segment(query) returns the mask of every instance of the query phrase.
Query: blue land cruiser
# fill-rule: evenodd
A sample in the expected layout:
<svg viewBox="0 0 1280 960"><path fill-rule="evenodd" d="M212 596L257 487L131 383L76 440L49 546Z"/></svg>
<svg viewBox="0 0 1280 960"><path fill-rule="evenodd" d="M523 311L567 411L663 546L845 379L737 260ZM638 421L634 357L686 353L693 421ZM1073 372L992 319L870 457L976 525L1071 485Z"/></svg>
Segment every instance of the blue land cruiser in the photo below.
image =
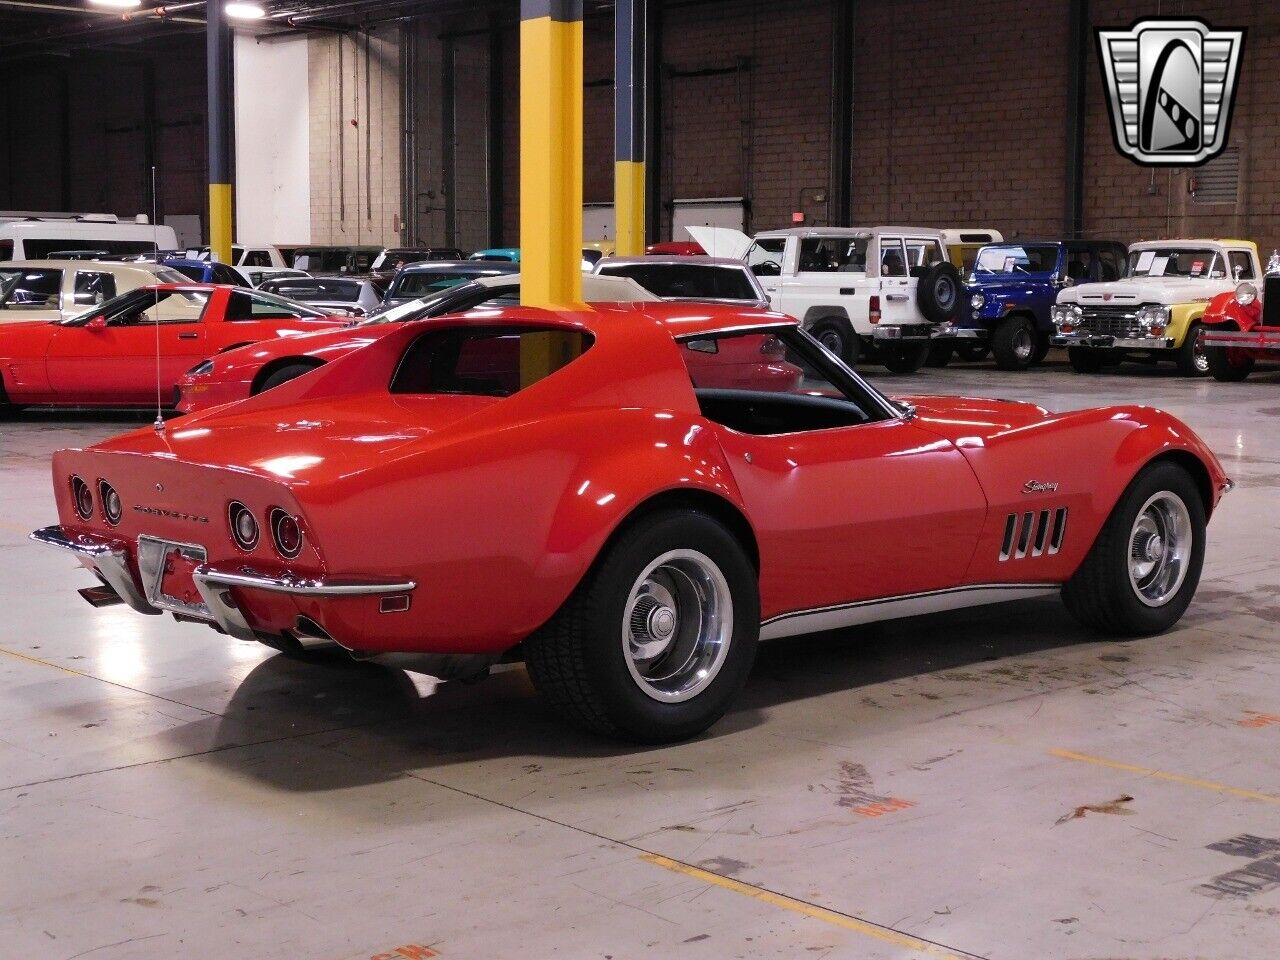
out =
<svg viewBox="0 0 1280 960"><path fill-rule="evenodd" d="M966 283L967 295L962 315L957 322L955 349L961 360L983 359L989 348L999 369L1021 371L1044 360L1055 330L1050 314L1060 288L1079 283L1118 280L1126 273L1127 248L1119 242L1094 240L1038 240L991 244L981 248Z"/></svg>

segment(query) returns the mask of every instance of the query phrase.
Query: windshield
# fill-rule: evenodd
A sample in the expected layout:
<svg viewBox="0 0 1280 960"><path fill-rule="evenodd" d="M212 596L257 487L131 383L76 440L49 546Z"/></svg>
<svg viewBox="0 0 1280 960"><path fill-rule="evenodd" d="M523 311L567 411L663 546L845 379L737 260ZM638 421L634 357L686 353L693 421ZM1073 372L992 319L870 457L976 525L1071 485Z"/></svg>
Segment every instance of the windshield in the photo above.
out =
<svg viewBox="0 0 1280 960"><path fill-rule="evenodd" d="M359 299L361 284L357 281L304 277L269 278L260 284L259 289L264 292L277 294L297 301L312 302L316 301L333 302L355 302Z"/></svg>
<svg viewBox="0 0 1280 960"><path fill-rule="evenodd" d="M1129 252L1129 274L1138 277L1221 278L1226 276L1220 254L1212 249L1189 249L1156 248Z"/></svg>
<svg viewBox="0 0 1280 960"><path fill-rule="evenodd" d="M975 272L984 273L1052 273L1057 269L1058 247L1050 245L1002 245L984 247L978 254L974 267Z"/></svg>
<svg viewBox="0 0 1280 960"><path fill-rule="evenodd" d="M415 299L431 295L474 280L479 276L490 276L490 271L480 268L463 269L451 269L411 270L401 274L391 295L394 300Z"/></svg>

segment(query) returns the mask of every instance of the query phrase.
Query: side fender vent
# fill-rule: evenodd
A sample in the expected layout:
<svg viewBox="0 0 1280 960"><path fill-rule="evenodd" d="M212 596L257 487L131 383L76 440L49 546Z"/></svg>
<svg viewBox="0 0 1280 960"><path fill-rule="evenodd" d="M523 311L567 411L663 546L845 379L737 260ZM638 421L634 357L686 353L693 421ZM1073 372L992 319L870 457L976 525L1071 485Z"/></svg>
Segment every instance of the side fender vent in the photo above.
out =
<svg viewBox="0 0 1280 960"><path fill-rule="evenodd" d="M1012 513L1007 516L1002 544L998 559L1002 562L1046 555L1052 556L1059 552L1064 542L1068 509L1061 507L1054 510L1029 511L1024 513Z"/></svg>

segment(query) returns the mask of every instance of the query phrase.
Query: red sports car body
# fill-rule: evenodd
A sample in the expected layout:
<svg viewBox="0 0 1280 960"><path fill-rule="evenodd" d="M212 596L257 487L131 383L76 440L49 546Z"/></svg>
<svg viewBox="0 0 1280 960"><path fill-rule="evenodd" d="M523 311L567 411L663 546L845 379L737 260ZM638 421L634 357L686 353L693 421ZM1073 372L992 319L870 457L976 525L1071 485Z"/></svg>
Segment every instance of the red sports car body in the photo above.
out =
<svg viewBox="0 0 1280 960"><path fill-rule="evenodd" d="M363 658L391 653L429 654L442 660L524 658L535 682L563 714L597 731L645 740L687 737L718 719L747 678L756 640L1059 591L1078 619L1122 635L1162 630L1181 617L1198 581L1206 521L1229 483L1215 457L1184 424L1151 407L1127 406L1054 414L1025 403L934 397L891 402L849 371L784 316L764 311L641 303L575 313L513 308L397 325L363 349L250 400L54 456L53 481L60 523L32 537L75 554L100 580L87 599L210 623L229 635L294 648L336 643ZM804 383L773 391L732 387L707 368L777 338L809 365Z"/></svg>
<svg viewBox="0 0 1280 960"><path fill-rule="evenodd" d="M350 325L350 318L334 318L277 297L228 286L189 284L171 284L143 287L124 294L67 321L0 324L0 405L134 406L155 404L157 395L157 349L159 353L160 393L165 404L171 403L177 381L197 360L237 346L274 338Z"/></svg>
<svg viewBox="0 0 1280 960"><path fill-rule="evenodd" d="M671 241L651 244L646 247L646 255L706 256L706 252L702 246L696 242L682 241Z"/></svg>

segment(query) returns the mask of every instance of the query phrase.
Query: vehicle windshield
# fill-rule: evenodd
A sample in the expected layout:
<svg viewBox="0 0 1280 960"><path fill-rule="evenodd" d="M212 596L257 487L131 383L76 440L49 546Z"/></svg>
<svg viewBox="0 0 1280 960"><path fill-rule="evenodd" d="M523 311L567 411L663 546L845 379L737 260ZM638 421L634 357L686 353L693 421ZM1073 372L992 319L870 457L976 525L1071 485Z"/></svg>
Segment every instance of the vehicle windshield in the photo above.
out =
<svg viewBox="0 0 1280 960"><path fill-rule="evenodd" d="M478 277L490 275L491 271L480 268L460 268L458 269L438 269L410 270L401 274L391 295L394 300L415 299L429 296L472 281Z"/></svg>
<svg viewBox="0 0 1280 960"><path fill-rule="evenodd" d="M1138 251L1131 251L1129 255L1129 275L1138 277L1221 278L1226 276L1220 253L1212 249L1149 248Z"/></svg>
<svg viewBox="0 0 1280 960"><path fill-rule="evenodd" d="M451 311L448 305L458 303L472 303L487 290L485 286L472 280L454 285L430 296L426 296L396 305L359 322L359 326L388 323L406 322L436 316ZM497 295L507 292L504 287L500 290L492 290Z"/></svg>
<svg viewBox="0 0 1280 960"><path fill-rule="evenodd" d="M657 296L667 299L724 300L754 303L760 301L760 296L746 272L740 266L713 265L694 263L622 263L604 265L598 272L603 275L627 277Z"/></svg>
<svg viewBox="0 0 1280 960"><path fill-rule="evenodd" d="M258 289L263 292L276 294L296 301L311 302L358 302L361 290L360 281L305 277L286 277L284 278L270 278L262 282Z"/></svg>
<svg viewBox="0 0 1280 960"><path fill-rule="evenodd" d="M979 252L974 265L974 272L994 274L1023 273L1052 273L1057 269L1058 247L1051 245L1002 245L985 247Z"/></svg>

